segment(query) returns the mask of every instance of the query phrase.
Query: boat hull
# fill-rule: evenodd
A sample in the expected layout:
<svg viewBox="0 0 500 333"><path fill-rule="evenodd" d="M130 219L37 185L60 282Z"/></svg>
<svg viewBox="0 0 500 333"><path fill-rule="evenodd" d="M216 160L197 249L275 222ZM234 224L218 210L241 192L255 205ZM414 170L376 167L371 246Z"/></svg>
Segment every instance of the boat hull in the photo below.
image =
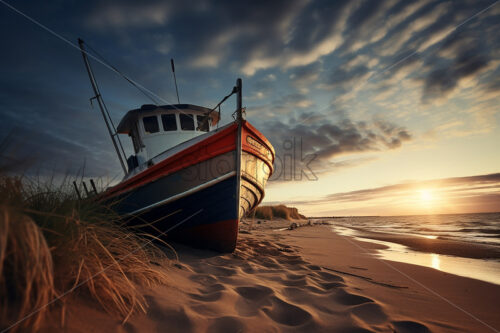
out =
<svg viewBox="0 0 500 333"><path fill-rule="evenodd" d="M104 193L102 200L112 205L128 224L138 225L154 235L183 241L195 246L226 252L233 251L236 246L239 220L257 206L263 200L265 184L272 172L272 165L274 157L274 150L264 137L252 126L245 121L240 126L233 124L182 150L163 159L159 156L152 167L126 180ZM241 135L240 147L237 143L238 135Z"/></svg>

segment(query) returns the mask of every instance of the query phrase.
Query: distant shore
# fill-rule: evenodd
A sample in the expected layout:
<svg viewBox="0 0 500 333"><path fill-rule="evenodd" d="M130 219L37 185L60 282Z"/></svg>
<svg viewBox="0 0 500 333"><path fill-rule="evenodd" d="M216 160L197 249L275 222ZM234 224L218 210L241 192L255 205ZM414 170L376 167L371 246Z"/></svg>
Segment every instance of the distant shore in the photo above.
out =
<svg viewBox="0 0 500 333"><path fill-rule="evenodd" d="M83 332L131 331L136 332L193 332L197 331L216 332L275 331L298 332L306 331L325 332L337 331L342 332L488 332L500 329L500 319L497 314L500 286L472 279L457 276L421 266L382 260L375 256L377 249L384 249L383 245L360 241L333 232L330 225L309 225L307 220L299 221L305 226L286 231L291 222L286 220L266 221L243 221L236 251L230 254L220 254L173 244L181 259L174 265L163 265L169 277L169 284L143 291L149 305L147 314L136 314L123 326L118 321L84 300L76 299L68 307L65 330ZM46 332L60 330L56 319L53 324L45 327Z"/></svg>

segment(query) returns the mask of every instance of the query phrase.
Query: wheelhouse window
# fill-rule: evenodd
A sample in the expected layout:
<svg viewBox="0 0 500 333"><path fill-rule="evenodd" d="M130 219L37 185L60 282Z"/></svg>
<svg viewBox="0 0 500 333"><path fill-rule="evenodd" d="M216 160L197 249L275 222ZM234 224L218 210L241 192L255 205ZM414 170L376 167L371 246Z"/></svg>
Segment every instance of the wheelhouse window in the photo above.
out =
<svg viewBox="0 0 500 333"><path fill-rule="evenodd" d="M159 132L159 127L158 120L156 116L149 116L143 118L144 129L146 134L150 134Z"/></svg>
<svg viewBox="0 0 500 333"><path fill-rule="evenodd" d="M195 129L194 120L194 115L192 114L185 114L181 113L180 115L179 113L180 119L180 123L182 131L183 130L193 130Z"/></svg>
<svg viewBox="0 0 500 333"><path fill-rule="evenodd" d="M197 115L197 130L205 132L208 132L209 130L209 121L208 116L204 115Z"/></svg>
<svg viewBox="0 0 500 333"><path fill-rule="evenodd" d="M174 114L162 114L161 117L162 122L164 131L175 131L177 130L176 115Z"/></svg>

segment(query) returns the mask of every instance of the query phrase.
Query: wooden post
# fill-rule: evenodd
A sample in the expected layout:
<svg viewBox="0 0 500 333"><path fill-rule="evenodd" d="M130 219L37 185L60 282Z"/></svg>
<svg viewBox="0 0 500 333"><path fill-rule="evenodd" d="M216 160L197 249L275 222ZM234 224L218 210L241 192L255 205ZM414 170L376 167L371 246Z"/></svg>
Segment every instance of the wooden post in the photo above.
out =
<svg viewBox="0 0 500 333"><path fill-rule="evenodd" d="M90 179L90 182L93 189L95 195L99 194L98 193L96 187L96 186L93 179Z"/></svg>
<svg viewBox="0 0 500 333"><path fill-rule="evenodd" d="M79 199L79 200L83 199L81 197L80 191L79 193L78 187L75 180L74 182L73 180L73 184L76 192Z"/></svg>

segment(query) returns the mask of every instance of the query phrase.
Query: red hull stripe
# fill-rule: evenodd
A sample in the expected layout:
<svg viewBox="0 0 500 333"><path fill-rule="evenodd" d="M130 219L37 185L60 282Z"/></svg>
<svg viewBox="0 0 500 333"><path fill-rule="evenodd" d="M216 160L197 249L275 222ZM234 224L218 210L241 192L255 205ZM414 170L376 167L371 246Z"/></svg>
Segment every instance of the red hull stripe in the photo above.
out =
<svg viewBox="0 0 500 333"><path fill-rule="evenodd" d="M264 135L260 133L257 129L248 122L244 120L242 128L242 150L251 154L259 158L265 162L269 166L270 170L270 177L273 172L273 166L275 154L274 148Z"/></svg>
<svg viewBox="0 0 500 333"><path fill-rule="evenodd" d="M110 198L128 191L134 188L138 187L179 170L221 154L235 150L236 144L236 130L237 126L236 124L194 145L168 158L127 180L111 188L103 194L105 199Z"/></svg>
<svg viewBox="0 0 500 333"><path fill-rule="evenodd" d="M216 156L236 149L236 137L237 123L214 135L168 158L127 180L111 188L102 194L102 199L107 199L122 194L140 186L144 185L157 179L206 160ZM252 154L263 160L269 166L272 175L274 158L275 154L274 149L268 140L254 127L245 120L242 127L242 149L247 152ZM248 139L249 135L252 138Z"/></svg>

